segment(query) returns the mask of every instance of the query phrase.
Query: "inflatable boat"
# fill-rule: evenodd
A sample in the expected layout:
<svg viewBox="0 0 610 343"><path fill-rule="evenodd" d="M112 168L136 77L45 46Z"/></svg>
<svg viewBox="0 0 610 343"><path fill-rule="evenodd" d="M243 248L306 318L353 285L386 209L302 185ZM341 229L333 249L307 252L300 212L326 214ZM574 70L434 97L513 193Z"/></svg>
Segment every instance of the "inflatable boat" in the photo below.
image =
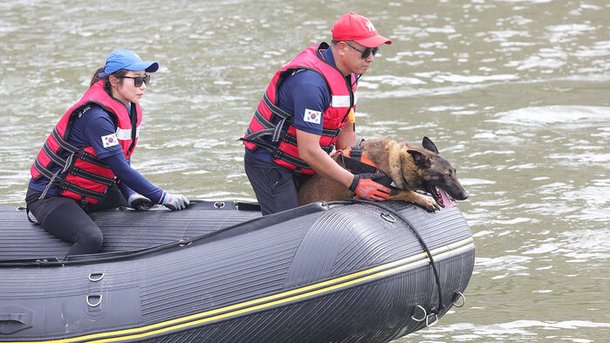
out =
<svg viewBox="0 0 610 343"><path fill-rule="evenodd" d="M410 204L399 202L372 203L357 201L315 203L263 217L254 204L234 201L198 201L186 210L174 212L161 208L141 213L125 209L91 214L105 233L102 253L67 257L68 244L54 238L38 226L28 222L24 210L0 205L0 342L377 342L387 342L433 324L451 308L463 304L463 295L473 271L475 251L472 235L464 217L456 206L431 213Z"/></svg>

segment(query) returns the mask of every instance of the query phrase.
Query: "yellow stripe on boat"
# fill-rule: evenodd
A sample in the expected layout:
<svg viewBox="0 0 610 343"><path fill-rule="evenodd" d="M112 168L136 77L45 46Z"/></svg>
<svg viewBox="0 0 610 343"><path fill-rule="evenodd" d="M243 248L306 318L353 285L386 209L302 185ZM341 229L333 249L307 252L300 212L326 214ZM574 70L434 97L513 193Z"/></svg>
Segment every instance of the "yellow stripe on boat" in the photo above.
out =
<svg viewBox="0 0 610 343"><path fill-rule="evenodd" d="M180 330L184 330L204 324L258 311L271 308L275 306L324 295L340 289L362 285L368 282L396 275L409 270L430 263L430 258L423 252L412 256L357 272L309 285L231 305L182 317L144 326L113 331L109 331L62 339L37 341L13 341L4 343L67 343L88 342L95 343L118 342L149 337ZM470 250L474 249L474 244L472 236L467 238L430 250L435 261Z"/></svg>

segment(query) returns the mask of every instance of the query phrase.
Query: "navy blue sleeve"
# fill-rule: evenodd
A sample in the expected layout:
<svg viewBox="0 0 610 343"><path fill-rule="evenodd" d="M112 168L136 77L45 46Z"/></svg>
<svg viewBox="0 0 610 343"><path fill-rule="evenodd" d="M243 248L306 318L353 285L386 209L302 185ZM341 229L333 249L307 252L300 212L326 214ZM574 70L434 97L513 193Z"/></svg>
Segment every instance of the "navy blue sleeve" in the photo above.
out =
<svg viewBox="0 0 610 343"><path fill-rule="evenodd" d="M288 77L280 86L278 96L279 102L279 106L286 111L294 114L294 126L299 130L314 134L321 135L323 127L323 112L330 106L331 100L330 92L326 83L322 76L315 71L303 69L296 72Z"/></svg>
<svg viewBox="0 0 610 343"><path fill-rule="evenodd" d="M121 185L121 190L128 198L129 192L130 189L150 199L154 203L160 203L164 193L162 190L151 183L138 172L130 166L122 154L120 155L112 155L104 158L104 160L124 185Z"/></svg>
<svg viewBox="0 0 610 343"><path fill-rule="evenodd" d="M113 172L121 182L119 183L121 191L126 198L134 191L139 193L148 198L155 203L159 203L163 195L163 191L144 178L141 174L131 167L124 155L121 147L116 138L116 127L108 113L104 111L101 107L94 105L90 109L79 116L74 122L70 136L70 142L79 148L91 145L98 157L106 162Z"/></svg>
<svg viewBox="0 0 610 343"><path fill-rule="evenodd" d="M125 184L125 182L118 182L118 186L125 199L129 199L130 196L136 192L134 191Z"/></svg>
<svg viewBox="0 0 610 343"><path fill-rule="evenodd" d="M129 199L130 196L136 192L126 185L125 182L119 182L117 183L120 190L125 198L125 199ZM130 161L128 158L126 161L129 166L131 167Z"/></svg>
<svg viewBox="0 0 610 343"><path fill-rule="evenodd" d="M109 114L98 106L92 106L92 108L82 114L74 123L70 136L74 138L77 147L92 146L97 156L102 159L108 156L122 154L122 149L116 137L116 127Z"/></svg>

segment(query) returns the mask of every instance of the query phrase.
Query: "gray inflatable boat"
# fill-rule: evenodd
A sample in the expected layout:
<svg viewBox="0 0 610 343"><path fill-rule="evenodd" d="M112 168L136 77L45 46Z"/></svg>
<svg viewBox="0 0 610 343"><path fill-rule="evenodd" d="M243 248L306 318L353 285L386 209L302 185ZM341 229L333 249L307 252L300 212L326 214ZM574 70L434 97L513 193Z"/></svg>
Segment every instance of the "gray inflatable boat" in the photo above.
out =
<svg viewBox="0 0 610 343"><path fill-rule="evenodd" d="M262 218L254 204L236 202L200 201L183 211L173 212L161 208L145 212L119 210L91 214L104 232L103 253L65 257L69 245L56 239L37 226L28 222L22 209L0 206L0 342L377 342L386 342L433 324L452 307L463 304L463 295L473 271L475 251L472 235L464 217L456 206L429 213L414 205L398 202L371 203L354 201L311 204Z"/></svg>

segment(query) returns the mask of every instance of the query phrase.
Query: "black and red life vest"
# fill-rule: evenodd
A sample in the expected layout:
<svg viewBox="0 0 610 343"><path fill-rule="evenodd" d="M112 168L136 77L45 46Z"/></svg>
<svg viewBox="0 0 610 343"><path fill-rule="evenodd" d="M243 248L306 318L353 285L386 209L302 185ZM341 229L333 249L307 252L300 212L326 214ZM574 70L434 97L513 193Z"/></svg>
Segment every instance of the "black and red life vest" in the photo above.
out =
<svg viewBox="0 0 610 343"><path fill-rule="evenodd" d="M130 157L138 140L139 128L142 118L141 107L137 104L131 104L132 112L135 117L135 127L124 104L108 95L104 88L104 81L102 80L91 86L84 94L79 101L67 110L45 142L30 170L33 179L45 178L49 180L49 186L56 185L61 189L60 195L80 201L81 205L98 203L105 194L109 186L114 182L116 177L113 172L101 159L97 158L94 150L91 145L80 149L68 143L69 132L74 118L81 113L85 112L92 103L100 106L111 116L117 127L116 134L103 138L109 140L108 144L114 144L112 140L117 139L126 158ZM57 166L61 167L55 172L51 171Z"/></svg>
<svg viewBox="0 0 610 343"><path fill-rule="evenodd" d="M288 169L305 174L311 174L315 173L299 156L296 137L296 130L293 124L294 115L279 108L278 103L278 85L295 70L306 69L312 70L321 74L329 87L331 95L331 104L323 113L323 131L320 138L320 147L327 152L332 151L340 131L347 122L349 113L356 105L356 76L352 75L350 83L338 69L325 61L321 56L321 51L330 47L325 43L319 45L313 45L300 53L290 62L281 68L273 77L251 121L243 140L247 149L253 150L259 147L265 148L273 154L274 162Z"/></svg>

